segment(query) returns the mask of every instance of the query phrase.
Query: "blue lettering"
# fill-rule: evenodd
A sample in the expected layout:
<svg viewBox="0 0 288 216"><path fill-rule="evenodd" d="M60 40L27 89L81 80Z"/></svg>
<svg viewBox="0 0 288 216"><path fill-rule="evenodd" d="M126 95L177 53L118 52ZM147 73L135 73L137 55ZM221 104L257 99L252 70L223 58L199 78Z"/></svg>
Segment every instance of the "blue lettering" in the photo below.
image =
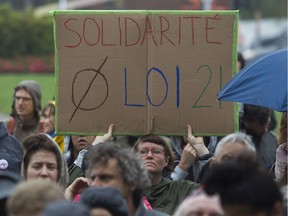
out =
<svg viewBox="0 0 288 216"><path fill-rule="evenodd" d="M125 106L130 106L139 107L143 107L146 105L140 104L128 104L127 87L127 75L126 66L124 69L124 78L125 92Z"/></svg>
<svg viewBox="0 0 288 216"><path fill-rule="evenodd" d="M168 93L168 83L166 78L162 72L162 71L157 68L152 67L148 72L146 78L146 92L147 98L149 102L152 106L158 106L162 105L165 101L167 97ZM149 90L149 76L152 71L154 71L160 74L165 82L166 86L166 91L165 96L162 101L161 103L157 104L152 103L151 99L149 95L148 88Z"/></svg>
<svg viewBox="0 0 288 216"><path fill-rule="evenodd" d="M180 96L179 98L180 92L180 84L179 86L180 82L180 70L178 64L176 67L176 107L179 108L180 104Z"/></svg>

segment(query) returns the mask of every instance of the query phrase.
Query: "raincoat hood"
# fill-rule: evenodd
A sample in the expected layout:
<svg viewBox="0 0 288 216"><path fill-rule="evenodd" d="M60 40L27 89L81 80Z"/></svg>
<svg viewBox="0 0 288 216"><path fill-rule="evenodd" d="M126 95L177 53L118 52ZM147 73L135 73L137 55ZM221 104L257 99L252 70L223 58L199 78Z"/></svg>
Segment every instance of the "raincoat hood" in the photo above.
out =
<svg viewBox="0 0 288 216"><path fill-rule="evenodd" d="M40 118L41 108L41 90L40 86L36 81L32 80L25 80L23 81L22 81L15 87L13 97L14 97L12 107L12 111L11 116L15 118L17 115L15 108L15 96L16 92L20 89L22 89L26 90L30 94L33 99L34 104L35 116L38 118Z"/></svg>
<svg viewBox="0 0 288 216"><path fill-rule="evenodd" d="M58 151L57 152L59 158L61 159L60 168L58 175L58 179L57 183L63 188L66 189L67 185L68 185L68 181L69 177L68 169L65 158L64 157L60 148L56 142L47 134L43 133L38 133L41 134L42 134L46 136L50 139L52 145L55 145ZM22 174L24 177L25 180L26 178L26 171L24 167L24 162L23 160L22 167ZM25 151L24 156L25 158L26 153ZM24 149L27 148L24 145ZM28 147L29 148L31 149L31 145L30 147Z"/></svg>

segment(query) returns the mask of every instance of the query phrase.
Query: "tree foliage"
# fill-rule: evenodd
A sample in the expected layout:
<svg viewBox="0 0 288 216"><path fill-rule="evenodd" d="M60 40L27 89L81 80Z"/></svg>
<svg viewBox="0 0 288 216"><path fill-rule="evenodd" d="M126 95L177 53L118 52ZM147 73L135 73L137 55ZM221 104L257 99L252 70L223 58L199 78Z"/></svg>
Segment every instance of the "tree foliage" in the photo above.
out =
<svg viewBox="0 0 288 216"><path fill-rule="evenodd" d="M0 35L0 57L9 58L30 55L35 55L39 56L46 55L50 55L54 53L53 30L53 21L52 17L45 17L41 18L33 16L33 8L40 4L55 2L57 0L9 0L10 4L0 4L0 24L1 28ZM287 17L287 0L233 0L233 9L239 9L241 19L252 19L260 16L260 18L267 18L271 17L280 18ZM23 6L16 11L15 5L20 5L21 1ZM25 5L29 5L32 7L25 7ZM0 0L0 3L4 1L6 0ZM27 9L23 10L23 8L31 8Z"/></svg>
<svg viewBox="0 0 288 216"><path fill-rule="evenodd" d="M287 17L287 0L234 0L234 6L232 6L236 9L239 9L241 18L244 19L252 19L259 15L263 18L283 18Z"/></svg>
<svg viewBox="0 0 288 216"><path fill-rule="evenodd" d="M10 6L6 5L0 5L0 24L1 28L0 35L0 57L8 58L15 57L30 55L49 55L53 54L54 50L53 35L53 21L51 17L35 18L31 10L20 11L16 11L12 10Z"/></svg>

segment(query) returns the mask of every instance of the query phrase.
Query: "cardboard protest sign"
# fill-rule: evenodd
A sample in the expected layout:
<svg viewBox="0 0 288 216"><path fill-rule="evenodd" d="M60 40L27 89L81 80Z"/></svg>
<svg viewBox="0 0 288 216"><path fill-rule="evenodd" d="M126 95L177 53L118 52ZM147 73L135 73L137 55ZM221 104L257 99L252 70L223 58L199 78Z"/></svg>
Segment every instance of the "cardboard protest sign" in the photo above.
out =
<svg viewBox="0 0 288 216"><path fill-rule="evenodd" d="M234 115L234 107L233 103L217 101L217 94L223 85L230 80L236 71L237 59L237 33L238 11L88 11L53 11L54 21L57 87L56 100L57 108L56 113L57 119L56 128L58 134L104 134L111 123L115 124L114 135L139 135L150 133L165 135L182 135L187 133L186 125L190 123L195 134L224 134L233 132L237 124L237 115Z"/></svg>

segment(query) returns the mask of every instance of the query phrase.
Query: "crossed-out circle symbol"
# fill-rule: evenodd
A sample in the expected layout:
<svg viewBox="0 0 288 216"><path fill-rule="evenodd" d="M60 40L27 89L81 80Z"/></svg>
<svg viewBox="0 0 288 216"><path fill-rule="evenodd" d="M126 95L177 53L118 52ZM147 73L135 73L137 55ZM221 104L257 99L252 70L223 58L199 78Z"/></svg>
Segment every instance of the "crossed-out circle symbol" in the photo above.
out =
<svg viewBox="0 0 288 216"><path fill-rule="evenodd" d="M72 103L74 104L75 108L75 109L70 118L69 123L71 122L78 109L89 111L94 110L100 107L104 104L108 97L108 91L109 93L108 84L106 77L100 72L103 66L106 62L108 58L108 56L106 56L106 57L98 69L99 70L91 69L84 69L76 73L76 74L74 77L72 85ZM85 98L89 91L94 81L97 77L100 74L104 81L105 81L106 89L106 94L103 100L98 106L90 108L81 107L81 104ZM95 73L94 77L93 77L88 86L88 87L79 102L80 103L76 103L75 101L74 92L74 85L77 78L79 74L88 72L91 71Z"/></svg>
<svg viewBox="0 0 288 216"><path fill-rule="evenodd" d="M88 111L94 110L102 106L106 101L107 100L109 91L108 86L108 82L105 76L100 72L94 69L84 69L78 72L77 72L73 80L72 87L72 102L77 109ZM92 85L94 81L98 76L99 74L100 76L104 81L106 89L105 97L104 98L100 103L100 104L94 107L89 108L85 107L81 107L81 104L83 100L84 100ZM75 96L74 91L75 93L75 88L74 86L77 79L77 77L83 75L84 77L85 76L85 73L90 72L96 73L95 74L88 87L86 91L78 103L75 100Z"/></svg>

